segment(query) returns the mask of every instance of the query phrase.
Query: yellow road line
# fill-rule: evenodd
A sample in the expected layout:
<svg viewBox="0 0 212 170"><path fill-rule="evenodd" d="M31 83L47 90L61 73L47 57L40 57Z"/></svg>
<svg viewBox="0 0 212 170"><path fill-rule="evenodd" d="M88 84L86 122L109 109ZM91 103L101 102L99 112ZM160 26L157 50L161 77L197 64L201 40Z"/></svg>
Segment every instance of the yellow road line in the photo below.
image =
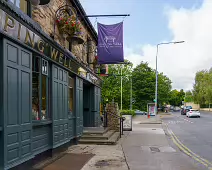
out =
<svg viewBox="0 0 212 170"><path fill-rule="evenodd" d="M208 166L212 166L212 163L205 159L200 157L200 156L196 154L189 149L179 141L179 140L174 133L170 130L169 129L167 124L165 124L170 135L172 140L176 146L186 154L191 157L198 162L209 168L209 170L212 170L212 168Z"/></svg>
<svg viewBox="0 0 212 170"><path fill-rule="evenodd" d="M187 151L199 158L206 162L208 164L212 166L212 163L205 159L201 157L193 152L183 144L180 142L180 141L172 131L173 135L180 145L184 147Z"/></svg>

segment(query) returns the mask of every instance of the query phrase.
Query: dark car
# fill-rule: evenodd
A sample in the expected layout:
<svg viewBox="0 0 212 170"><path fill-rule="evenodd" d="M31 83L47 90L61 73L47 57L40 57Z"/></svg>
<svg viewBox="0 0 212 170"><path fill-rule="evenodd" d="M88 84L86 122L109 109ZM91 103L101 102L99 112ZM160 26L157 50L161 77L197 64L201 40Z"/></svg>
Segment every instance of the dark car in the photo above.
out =
<svg viewBox="0 0 212 170"><path fill-rule="evenodd" d="M186 115L187 112L191 109L192 109L192 106L187 106L183 107L183 109L181 111L181 115Z"/></svg>

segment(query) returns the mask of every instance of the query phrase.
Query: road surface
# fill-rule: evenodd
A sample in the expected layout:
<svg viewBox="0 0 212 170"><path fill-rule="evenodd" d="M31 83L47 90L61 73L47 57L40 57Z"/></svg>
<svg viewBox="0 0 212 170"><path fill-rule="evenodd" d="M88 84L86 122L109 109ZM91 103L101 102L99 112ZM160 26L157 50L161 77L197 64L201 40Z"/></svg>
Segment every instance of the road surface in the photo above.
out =
<svg viewBox="0 0 212 170"><path fill-rule="evenodd" d="M167 124L169 129L171 129L171 130L182 143L184 145L188 148L193 152L202 158L209 161L211 164L212 162L212 112L201 112L201 118L187 118L186 115L181 115L180 112L173 112L172 115L174 116L170 116L170 118L163 119L163 122Z"/></svg>

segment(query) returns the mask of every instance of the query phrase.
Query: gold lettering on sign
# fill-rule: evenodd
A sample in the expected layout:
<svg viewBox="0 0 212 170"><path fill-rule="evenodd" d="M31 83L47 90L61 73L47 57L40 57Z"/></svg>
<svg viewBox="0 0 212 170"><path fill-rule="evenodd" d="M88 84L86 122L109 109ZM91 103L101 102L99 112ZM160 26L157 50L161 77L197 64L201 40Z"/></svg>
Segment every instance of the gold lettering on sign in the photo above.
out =
<svg viewBox="0 0 212 170"><path fill-rule="evenodd" d="M5 23L4 27L4 31L7 32L8 31L8 27L13 28L14 28L15 24L15 20L10 16L6 14Z"/></svg>
<svg viewBox="0 0 212 170"><path fill-rule="evenodd" d="M38 39L37 46L38 50L43 53L45 48L44 49L44 44L45 44L43 40L42 42L41 38L39 41Z"/></svg>
<svg viewBox="0 0 212 170"><path fill-rule="evenodd" d="M68 57L64 56L64 66L67 67L68 66L67 63L67 58Z"/></svg>
<svg viewBox="0 0 212 170"><path fill-rule="evenodd" d="M63 64L63 54L61 52L59 58L59 63L62 64Z"/></svg>
<svg viewBox="0 0 212 170"><path fill-rule="evenodd" d="M35 43L34 44L35 35L33 32L33 40L28 29L26 29L26 33L25 42L26 45L29 41L30 43L30 44L34 49L34 45Z"/></svg>
<svg viewBox="0 0 212 170"><path fill-rule="evenodd" d="M56 50L52 47L51 48L51 58L55 60L56 60L56 59L58 55L58 51Z"/></svg>
<svg viewBox="0 0 212 170"><path fill-rule="evenodd" d="M21 32L21 28L22 26L19 22L18 26L19 24L18 33L18 37L17 37L20 41Z"/></svg>

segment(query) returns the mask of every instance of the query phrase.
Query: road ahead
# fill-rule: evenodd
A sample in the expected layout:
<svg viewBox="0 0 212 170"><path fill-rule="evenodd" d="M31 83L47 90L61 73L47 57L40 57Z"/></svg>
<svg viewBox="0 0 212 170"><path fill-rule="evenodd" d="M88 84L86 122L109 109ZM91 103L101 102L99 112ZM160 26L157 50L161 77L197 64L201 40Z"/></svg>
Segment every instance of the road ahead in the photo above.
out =
<svg viewBox="0 0 212 170"><path fill-rule="evenodd" d="M172 117L163 120L174 133L183 144L192 151L197 154L203 158L208 160L208 161L212 162L212 113L205 112L201 112L201 118L188 118L184 115L181 115L180 112L174 112Z"/></svg>

